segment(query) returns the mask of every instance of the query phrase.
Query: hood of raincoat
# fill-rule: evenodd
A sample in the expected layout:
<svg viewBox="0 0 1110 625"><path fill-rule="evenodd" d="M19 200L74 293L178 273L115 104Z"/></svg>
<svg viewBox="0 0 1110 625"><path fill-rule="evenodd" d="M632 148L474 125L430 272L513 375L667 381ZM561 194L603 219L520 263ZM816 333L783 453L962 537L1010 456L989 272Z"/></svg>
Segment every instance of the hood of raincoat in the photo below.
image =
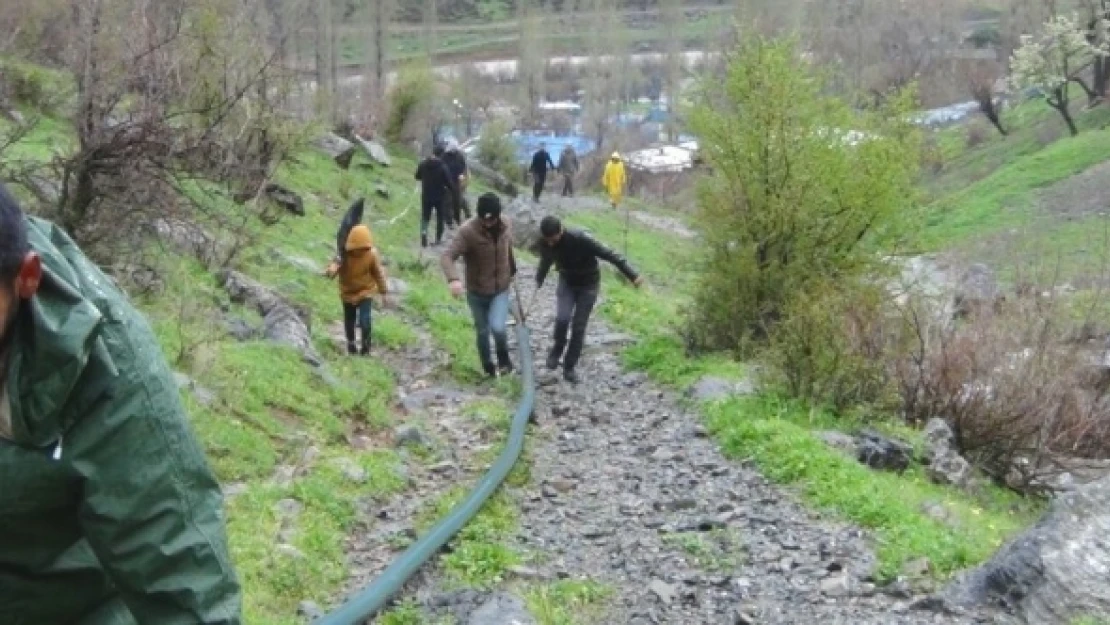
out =
<svg viewBox="0 0 1110 625"><path fill-rule="evenodd" d="M75 400L80 404L92 401L105 392L118 372L99 332L100 327L114 316L113 301L123 296L98 270L89 271L89 262L67 236L48 223L34 218L27 218L29 241L42 258L44 270L43 283L34 298L23 303L17 319L10 351L7 385L13 441L22 444L41 447L51 443L71 424L65 420L64 408ZM78 389L78 382L90 367L96 367L98 375L88 375Z"/></svg>
<svg viewBox="0 0 1110 625"><path fill-rule="evenodd" d="M346 242L346 251L365 250L373 247L373 238L369 227L363 224L358 224L351 229Z"/></svg>
<svg viewBox="0 0 1110 625"><path fill-rule="evenodd" d="M618 152L614 152L610 157L612 161L619 161L621 160L621 156Z"/></svg>

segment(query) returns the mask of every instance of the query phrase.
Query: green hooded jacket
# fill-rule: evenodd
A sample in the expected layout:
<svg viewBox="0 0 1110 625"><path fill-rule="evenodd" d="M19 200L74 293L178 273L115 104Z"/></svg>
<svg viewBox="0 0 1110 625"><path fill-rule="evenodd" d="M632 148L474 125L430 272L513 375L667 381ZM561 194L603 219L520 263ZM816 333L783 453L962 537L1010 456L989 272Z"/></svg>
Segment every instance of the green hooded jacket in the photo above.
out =
<svg viewBox="0 0 1110 625"><path fill-rule="evenodd" d="M42 256L45 272L40 292L22 307L14 326L6 380L7 412L0 392L0 623L7 625L159 625L240 624L241 593L228 553L220 489L190 428L172 376L149 325L114 284L78 248L70 238L49 222L27 217L31 247Z"/></svg>

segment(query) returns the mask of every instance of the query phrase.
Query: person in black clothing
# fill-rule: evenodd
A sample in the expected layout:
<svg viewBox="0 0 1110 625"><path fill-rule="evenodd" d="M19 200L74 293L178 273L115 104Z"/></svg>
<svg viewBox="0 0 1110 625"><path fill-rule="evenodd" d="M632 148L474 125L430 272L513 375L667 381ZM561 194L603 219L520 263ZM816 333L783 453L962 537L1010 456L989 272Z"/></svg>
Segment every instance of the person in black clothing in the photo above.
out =
<svg viewBox="0 0 1110 625"><path fill-rule="evenodd" d="M445 202L451 194L455 193L456 184L442 158L445 150L440 146L436 146L433 150L433 155L420 163L415 173L415 179L422 182L421 247L428 247L427 233L432 211L436 212L436 235L435 244L439 245L442 241L444 231L445 221L450 222L451 218L446 212Z"/></svg>
<svg viewBox="0 0 1110 625"><path fill-rule="evenodd" d="M464 215L468 220L471 216L471 212L465 197L465 188L468 177L468 168L465 156L455 140L451 140L448 144L443 160L449 171L455 184L455 193L451 195L451 205L448 216L452 218L457 227L462 224Z"/></svg>
<svg viewBox="0 0 1110 625"><path fill-rule="evenodd" d="M553 346L545 362L549 370L556 370L565 349L566 355L563 363L564 379L573 384L579 381L575 368L580 357L590 315L598 297L600 285L600 271L598 259L602 259L616 266L637 288L641 286L642 279L623 257L583 232L575 230L565 230L557 217L545 216L539 227L544 240L540 262L536 273L537 289L541 288L553 263L560 273L557 291L557 307ZM570 333L569 348L567 344L568 329Z"/></svg>
<svg viewBox="0 0 1110 625"><path fill-rule="evenodd" d="M534 153L529 171L532 173L534 182L533 189L534 201L538 203L545 185L546 177L549 168L557 169L545 147L545 143L541 143L538 150Z"/></svg>

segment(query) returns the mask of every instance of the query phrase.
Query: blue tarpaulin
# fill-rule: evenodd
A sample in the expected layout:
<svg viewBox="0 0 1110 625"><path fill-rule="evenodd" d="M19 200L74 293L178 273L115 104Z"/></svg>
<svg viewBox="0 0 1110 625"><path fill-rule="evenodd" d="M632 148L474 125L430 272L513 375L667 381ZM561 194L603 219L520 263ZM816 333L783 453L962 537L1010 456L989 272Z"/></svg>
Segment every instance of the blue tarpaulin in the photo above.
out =
<svg viewBox="0 0 1110 625"><path fill-rule="evenodd" d="M595 142L587 137L579 135L570 135L558 136L553 133L529 131L516 131L510 137L516 145L518 162L522 164L530 164L533 153L539 148L540 143L546 144L546 149L551 155L552 160L557 163L559 155L566 145L570 144L580 157L593 152L596 148Z"/></svg>

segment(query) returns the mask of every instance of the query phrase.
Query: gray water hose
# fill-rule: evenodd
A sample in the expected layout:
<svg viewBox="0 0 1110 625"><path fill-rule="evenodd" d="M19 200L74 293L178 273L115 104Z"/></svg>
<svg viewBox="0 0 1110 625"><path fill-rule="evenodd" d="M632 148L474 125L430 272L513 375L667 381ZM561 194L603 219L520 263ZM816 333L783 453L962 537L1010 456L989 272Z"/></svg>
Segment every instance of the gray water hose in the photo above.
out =
<svg viewBox="0 0 1110 625"><path fill-rule="evenodd" d="M529 331L521 319L515 327L523 386L523 394L512 420L509 437L501 454L465 500L453 509L425 535L407 549L367 587L352 597L342 606L325 616L314 621L314 625L359 625L377 613L403 586L424 563L433 556L473 518L507 477L523 450L526 429L533 411L535 399L535 382Z"/></svg>

